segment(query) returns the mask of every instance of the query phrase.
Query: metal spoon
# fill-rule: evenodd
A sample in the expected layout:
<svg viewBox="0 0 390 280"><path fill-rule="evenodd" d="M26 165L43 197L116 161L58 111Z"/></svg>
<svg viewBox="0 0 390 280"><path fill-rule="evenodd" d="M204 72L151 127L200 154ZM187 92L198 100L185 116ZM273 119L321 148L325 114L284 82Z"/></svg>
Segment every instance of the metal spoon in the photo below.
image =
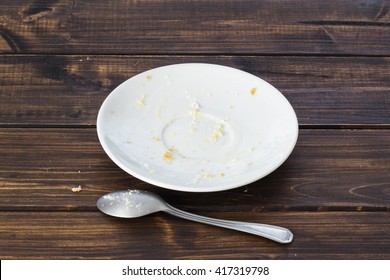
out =
<svg viewBox="0 0 390 280"><path fill-rule="evenodd" d="M193 214L183 211L173 207L167 203L159 196L151 192L136 190L126 190L122 191L118 191L107 194L98 199L97 204L98 209L104 213L112 216L124 218L134 218L143 216L160 211L163 211L178 217L198 222L245 232L264 237L280 243L289 243L293 240L293 235L288 229L272 225L224 220L206 217Z"/></svg>

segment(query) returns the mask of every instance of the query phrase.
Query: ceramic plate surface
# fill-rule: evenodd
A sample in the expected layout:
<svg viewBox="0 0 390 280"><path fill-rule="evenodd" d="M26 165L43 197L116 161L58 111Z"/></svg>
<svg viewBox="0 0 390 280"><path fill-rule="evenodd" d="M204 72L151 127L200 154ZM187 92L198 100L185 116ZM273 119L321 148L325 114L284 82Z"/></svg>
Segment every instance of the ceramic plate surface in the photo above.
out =
<svg viewBox="0 0 390 280"><path fill-rule="evenodd" d="M220 65L190 63L166 66L150 70L132 77L117 87L106 99L100 109L97 121L97 130L99 139L103 148L110 158L121 168L133 176L157 186L180 191L201 192L220 191L246 185L265 176L280 166L292 152L298 138L298 124L295 112L285 97L274 87L260 78L240 70Z"/></svg>

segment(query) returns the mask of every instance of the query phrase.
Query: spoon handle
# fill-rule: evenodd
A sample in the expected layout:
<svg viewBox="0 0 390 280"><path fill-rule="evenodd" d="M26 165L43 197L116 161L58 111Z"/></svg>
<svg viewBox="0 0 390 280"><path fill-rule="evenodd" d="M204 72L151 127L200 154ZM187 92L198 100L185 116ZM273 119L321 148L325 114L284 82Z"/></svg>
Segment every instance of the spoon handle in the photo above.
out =
<svg viewBox="0 0 390 280"><path fill-rule="evenodd" d="M164 211L175 216L186 219L202 223L221 227L240 231L260 236L283 244L290 243L293 239L293 235L291 231L285 228L266 224L233 221L229 220L224 220L206 217L186 212L176 208L168 204L166 209Z"/></svg>

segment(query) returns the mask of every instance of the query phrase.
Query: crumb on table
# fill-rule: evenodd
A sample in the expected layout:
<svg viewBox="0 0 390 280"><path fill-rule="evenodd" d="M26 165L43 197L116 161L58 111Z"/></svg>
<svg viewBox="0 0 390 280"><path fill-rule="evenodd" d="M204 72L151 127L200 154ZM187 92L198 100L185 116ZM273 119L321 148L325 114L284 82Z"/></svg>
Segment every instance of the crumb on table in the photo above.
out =
<svg viewBox="0 0 390 280"><path fill-rule="evenodd" d="M82 190L82 188L80 184L78 187L74 187L72 188L72 192L81 192Z"/></svg>

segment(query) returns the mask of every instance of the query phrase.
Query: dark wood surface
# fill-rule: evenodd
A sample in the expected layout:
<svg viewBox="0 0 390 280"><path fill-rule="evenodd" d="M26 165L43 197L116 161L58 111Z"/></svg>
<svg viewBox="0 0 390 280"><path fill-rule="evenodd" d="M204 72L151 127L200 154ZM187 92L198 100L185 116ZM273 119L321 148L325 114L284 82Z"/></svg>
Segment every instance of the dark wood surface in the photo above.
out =
<svg viewBox="0 0 390 280"><path fill-rule="evenodd" d="M29 1L3 0L0 7L0 259L390 259L390 1L294 1L163 1L159 0L141 1L81 1L71 0ZM96 135L96 118L100 105L110 92L123 81L143 71L159 66L184 62L205 62L231 66L261 77L280 89L296 110L300 126L298 143L292 154L283 165L270 175L252 184L231 190L213 193L183 193L155 187L132 177L117 167L102 150ZM95 206L97 198L108 192L126 188L140 188L158 193L174 206L195 213L218 218L275 224L290 228L295 234L295 240L289 245L283 245L252 235L190 222L160 213L134 220L125 220L109 217L99 212ZM71 189L80 185L84 189L76 194Z"/></svg>
<svg viewBox="0 0 390 280"><path fill-rule="evenodd" d="M219 1L211 0L190 1L172 0L150 0L144 1L108 0L45 0L26 1L22 0L2 0L0 6L2 12L0 33L3 38L0 47L4 52L35 53L50 53L148 54L208 53L217 54L281 54L338 54L389 55L390 33L386 32L389 26L389 0L335 1L314 0L310 1L292 0L288 1L224 0Z"/></svg>

